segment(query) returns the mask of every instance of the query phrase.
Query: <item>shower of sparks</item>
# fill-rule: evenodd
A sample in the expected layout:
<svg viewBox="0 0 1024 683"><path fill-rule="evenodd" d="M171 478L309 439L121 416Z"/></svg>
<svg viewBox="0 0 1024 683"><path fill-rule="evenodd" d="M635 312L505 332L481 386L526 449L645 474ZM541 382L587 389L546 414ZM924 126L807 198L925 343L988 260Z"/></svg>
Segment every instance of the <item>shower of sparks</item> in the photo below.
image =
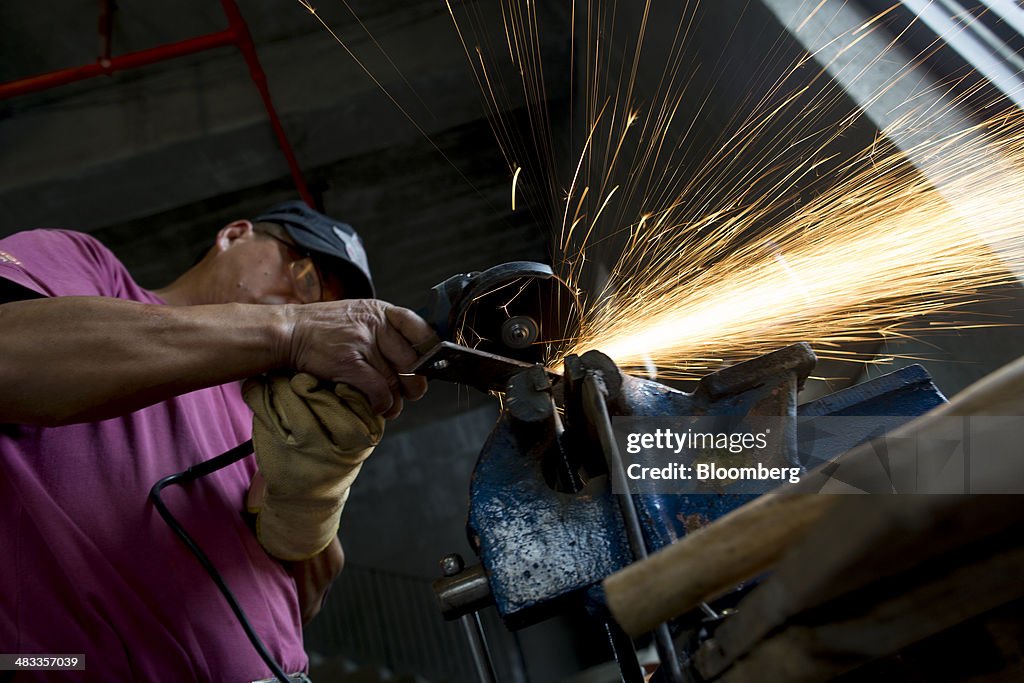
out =
<svg viewBox="0 0 1024 683"><path fill-rule="evenodd" d="M358 66L403 116L431 146L458 174L475 192L480 193L470 180L426 132L409 111L403 107L393 93L382 83L322 16L310 0L297 0L298 4L311 15ZM399 77L418 101L426 107L423 100L381 45L351 7L346 0L340 1L355 19L377 49L385 58Z"/></svg>
<svg viewBox="0 0 1024 683"><path fill-rule="evenodd" d="M1011 282L1024 271L1024 116L1014 111L978 125L921 136L936 112L911 111L858 155L838 156L836 144L859 123L856 111L834 123L843 94L806 55L767 88L759 101L745 101L705 156L694 161L692 149L707 149L702 118L716 116L707 92L691 95L687 88L700 70L717 66L687 64L683 48L700 26L696 2L684 2L660 78L641 102L636 93L652 11L652 0L646 0L636 33L616 32L615 3L581 0L572 3L571 59L582 59L583 112L569 112L574 160L560 167L547 108L537 3L526 0L500 0L501 49L492 49L495 32L475 3L463 3L461 15L445 0L489 111L495 134L507 160L527 159L544 183L518 183L556 237L561 277L585 292L581 328L551 361L596 347L625 368L644 373L657 364L662 375L691 376L798 341L810 341L822 357L866 360L849 350L849 343L911 334L925 326L966 327L998 324L996 320L926 315L948 313L983 297L986 288ZM501 115L517 101L525 102L530 130L520 130ZM855 43L879 28L886 11L857 29L851 38ZM516 94L494 76L511 68L521 76ZM926 159L931 170L926 177L909 161ZM915 140L898 152L893 140ZM958 106L976 91L953 97Z"/></svg>
<svg viewBox="0 0 1024 683"><path fill-rule="evenodd" d="M809 340L826 355L846 342L911 333L919 316L943 312L977 299L980 289L1014 280L1009 270L1024 267L1024 121L1008 121L989 130L989 148L1004 153L1004 164L990 165L991 157L974 154L956 138L930 143L944 148L946 184L942 194L896 152L856 170L760 238L738 245L729 237L738 225L757 219L760 208L697 229L707 233L689 250L667 252L658 241L636 231L612 279L621 284L614 303L592 312L572 351L598 348L626 367L642 367L648 357L661 366L684 372L712 367L723 359L765 352L799 340ZM985 241L1000 245L998 257ZM955 327L968 326L958 317ZM695 264L693 254L703 255Z"/></svg>

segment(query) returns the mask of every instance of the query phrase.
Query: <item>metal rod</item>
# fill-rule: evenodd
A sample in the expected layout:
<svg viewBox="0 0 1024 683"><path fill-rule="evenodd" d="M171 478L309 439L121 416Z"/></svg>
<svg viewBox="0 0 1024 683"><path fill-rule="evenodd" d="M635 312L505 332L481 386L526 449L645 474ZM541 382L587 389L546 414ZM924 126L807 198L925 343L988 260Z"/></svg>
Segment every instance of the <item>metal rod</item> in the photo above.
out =
<svg viewBox="0 0 1024 683"><path fill-rule="evenodd" d="M648 554L639 519L632 496L629 492L628 482L605 401L606 391L602 377L596 372L588 371L583 383L582 393L585 411L591 423L595 428L607 461L610 477L613 483L613 491L617 489L622 493L616 496L623 518L624 526L631 550L636 560L644 560ZM667 623L662 622L654 630L654 638L661 665L665 667L668 679L671 683L684 683L683 675Z"/></svg>
<svg viewBox="0 0 1024 683"><path fill-rule="evenodd" d="M568 455L563 447L562 438L565 430L553 397L549 394L552 412L552 420L555 436L554 440L559 454L561 468L567 484L571 493L579 493L583 486L583 484L569 459Z"/></svg>
<svg viewBox="0 0 1024 683"><path fill-rule="evenodd" d="M478 611L464 614L459 620L460 624L466 636L472 658L480 683L497 683L492 660L487 645L482 623ZM457 553L450 553L441 559L440 566L444 579L454 579L461 575L478 573L486 582L486 576L481 568L476 572L465 572L465 565L462 556ZM439 590L438 585L435 581L435 591Z"/></svg>
<svg viewBox="0 0 1024 683"><path fill-rule="evenodd" d="M603 625L613 656L619 667L621 683L644 683L644 672L638 660L632 641L617 623L613 621L604 621Z"/></svg>
<svg viewBox="0 0 1024 683"><path fill-rule="evenodd" d="M478 611L460 618L460 622L466 635L477 674L481 683L496 683L496 677Z"/></svg>
<svg viewBox="0 0 1024 683"><path fill-rule="evenodd" d="M609 474L612 480L613 490L617 490L625 494L617 497L621 509L627 537L632 551L636 559L644 559L647 555L646 544L644 540L638 516L632 497L629 493L628 482L614 436L605 400L606 391L602 380L598 374L589 371L583 382L583 392L584 407L588 417L595 428L608 464Z"/></svg>
<svg viewBox="0 0 1024 683"><path fill-rule="evenodd" d="M655 643L661 664L667 668L667 675L669 680L673 683L685 683L674 644L672 640L668 624L663 622L655 629L654 633Z"/></svg>

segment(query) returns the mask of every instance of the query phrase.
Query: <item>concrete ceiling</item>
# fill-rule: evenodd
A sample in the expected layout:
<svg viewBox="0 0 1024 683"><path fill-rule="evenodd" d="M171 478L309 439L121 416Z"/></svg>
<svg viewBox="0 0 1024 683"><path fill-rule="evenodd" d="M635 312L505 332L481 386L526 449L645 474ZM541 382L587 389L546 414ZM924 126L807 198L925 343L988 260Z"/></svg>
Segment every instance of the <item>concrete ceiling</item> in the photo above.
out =
<svg viewBox="0 0 1024 683"><path fill-rule="evenodd" d="M326 3L320 13L384 87L377 85L298 1L252 0L239 3L254 38L276 105L308 183L327 211L355 225L364 236L382 297L414 306L428 286L451 274L517 258L547 259L547 233L522 213L512 215L508 199L509 173L484 118L480 97L444 4L433 1L351 1L372 40L340 3ZM0 102L0 235L32 227L63 227L93 232L115 250L143 285L160 286L186 267L219 226L232 218L251 216L272 201L295 196L288 170L242 56L233 48L228 47ZM0 45L0 82L94 61L97 53L97 2L15 0L0 7L6 38ZM114 55L224 29L227 23L217 0L191 0L173 3L122 3L114 18ZM546 45L552 91L567 96L568 71L557 67L569 48L554 31ZM424 132L417 130L382 90L389 91Z"/></svg>

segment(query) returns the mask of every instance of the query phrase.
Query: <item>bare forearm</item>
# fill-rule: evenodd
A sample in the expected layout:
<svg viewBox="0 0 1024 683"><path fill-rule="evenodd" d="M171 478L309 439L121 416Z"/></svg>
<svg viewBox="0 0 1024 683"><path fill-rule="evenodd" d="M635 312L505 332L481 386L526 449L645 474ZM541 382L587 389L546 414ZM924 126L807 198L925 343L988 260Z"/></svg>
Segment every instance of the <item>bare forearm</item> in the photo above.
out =
<svg viewBox="0 0 1024 683"><path fill-rule="evenodd" d="M97 297L61 297L0 305L0 423L57 424L102 419L125 413L186 392L239 379L286 364L289 333L288 307L234 304L178 307L150 305Z"/></svg>

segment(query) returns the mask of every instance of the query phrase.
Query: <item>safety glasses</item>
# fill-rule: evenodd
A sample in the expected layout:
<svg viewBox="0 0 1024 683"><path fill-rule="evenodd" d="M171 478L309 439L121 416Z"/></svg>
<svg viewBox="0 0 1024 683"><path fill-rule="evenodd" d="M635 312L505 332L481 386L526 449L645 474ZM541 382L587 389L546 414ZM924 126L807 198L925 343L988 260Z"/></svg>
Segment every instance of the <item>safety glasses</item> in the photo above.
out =
<svg viewBox="0 0 1024 683"><path fill-rule="evenodd" d="M314 260L310 254L302 250L296 245L269 233L260 232L264 235L284 245L290 253L299 254L298 258L292 260L289 264L289 275L297 298L303 303L313 303L322 301L324 288L322 278Z"/></svg>

